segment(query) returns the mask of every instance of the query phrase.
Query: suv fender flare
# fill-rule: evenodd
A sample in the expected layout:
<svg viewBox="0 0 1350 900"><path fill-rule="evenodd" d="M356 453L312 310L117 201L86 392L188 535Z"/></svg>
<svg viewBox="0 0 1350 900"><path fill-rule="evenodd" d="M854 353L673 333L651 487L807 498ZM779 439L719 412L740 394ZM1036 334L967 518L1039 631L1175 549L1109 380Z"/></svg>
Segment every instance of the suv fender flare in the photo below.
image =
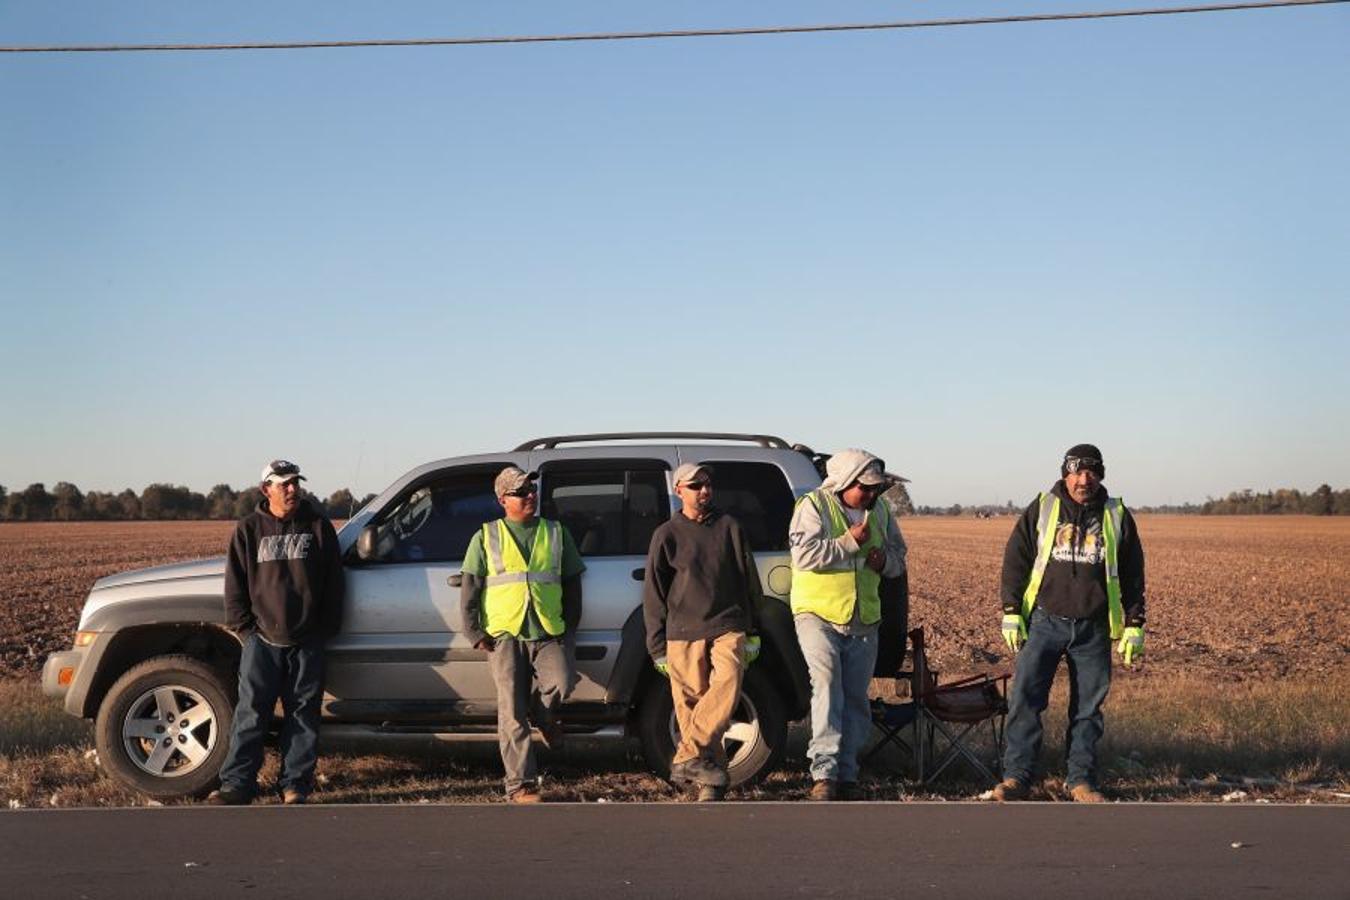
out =
<svg viewBox="0 0 1350 900"><path fill-rule="evenodd" d="M237 637L225 630L223 603L217 596L181 596L111 604L98 609L81 627L98 635L88 649L64 698L67 712L85 718L93 718L112 684L126 671L149 656L174 652L183 653L190 642L199 641L210 650L209 655L191 654L225 668L236 669L241 648Z"/></svg>
<svg viewBox="0 0 1350 900"><path fill-rule="evenodd" d="M783 697L789 721L799 719L808 714L810 708L811 690L808 669L799 645L790 608L785 601L762 595L757 605L761 643L761 656L754 665L768 670Z"/></svg>
<svg viewBox="0 0 1350 900"><path fill-rule="evenodd" d="M643 609L640 605L630 613L624 624L621 633L621 645L606 690L606 703L630 707L637 696L640 685L644 683L644 673L654 672L646 646L646 631Z"/></svg>

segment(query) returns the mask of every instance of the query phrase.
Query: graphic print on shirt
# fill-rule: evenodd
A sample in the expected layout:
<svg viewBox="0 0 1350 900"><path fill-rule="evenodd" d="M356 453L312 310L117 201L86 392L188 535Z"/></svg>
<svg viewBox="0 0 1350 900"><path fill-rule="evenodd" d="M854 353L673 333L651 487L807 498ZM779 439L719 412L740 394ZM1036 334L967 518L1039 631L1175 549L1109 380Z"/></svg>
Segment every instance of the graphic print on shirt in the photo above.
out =
<svg viewBox="0 0 1350 900"><path fill-rule="evenodd" d="M261 562L307 558L314 535L307 533L303 534L286 534L261 537L255 561Z"/></svg>
<svg viewBox="0 0 1350 900"><path fill-rule="evenodd" d="M1057 524L1051 558L1056 561L1095 565L1102 563L1105 558L1101 519L1092 519L1086 523L1082 532L1071 522Z"/></svg>

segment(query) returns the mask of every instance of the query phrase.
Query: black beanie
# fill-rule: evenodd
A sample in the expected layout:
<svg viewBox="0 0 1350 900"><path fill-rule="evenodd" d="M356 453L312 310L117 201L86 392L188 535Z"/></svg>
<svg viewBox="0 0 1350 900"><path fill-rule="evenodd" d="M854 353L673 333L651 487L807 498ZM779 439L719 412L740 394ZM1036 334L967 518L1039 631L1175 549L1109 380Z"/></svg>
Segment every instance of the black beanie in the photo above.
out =
<svg viewBox="0 0 1350 900"><path fill-rule="evenodd" d="M1099 479L1104 479L1104 461L1100 450L1093 444L1081 443L1070 448L1065 453L1065 460L1071 457L1099 459L1099 464L1091 468L1097 475ZM1062 461L1061 468L1061 477L1068 474L1067 465Z"/></svg>

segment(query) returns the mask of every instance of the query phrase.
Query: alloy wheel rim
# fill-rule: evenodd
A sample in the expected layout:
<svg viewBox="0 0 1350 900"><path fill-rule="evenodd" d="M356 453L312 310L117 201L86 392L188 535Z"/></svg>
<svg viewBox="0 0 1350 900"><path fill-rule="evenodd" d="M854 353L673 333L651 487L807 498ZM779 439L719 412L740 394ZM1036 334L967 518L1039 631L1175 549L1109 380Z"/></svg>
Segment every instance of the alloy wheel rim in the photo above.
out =
<svg viewBox="0 0 1350 900"><path fill-rule="evenodd" d="M182 685L161 685L144 692L133 701L123 719L121 730L124 750L134 765L145 773L162 778L184 777L201 767L217 744L219 732L214 709L200 692Z"/></svg>

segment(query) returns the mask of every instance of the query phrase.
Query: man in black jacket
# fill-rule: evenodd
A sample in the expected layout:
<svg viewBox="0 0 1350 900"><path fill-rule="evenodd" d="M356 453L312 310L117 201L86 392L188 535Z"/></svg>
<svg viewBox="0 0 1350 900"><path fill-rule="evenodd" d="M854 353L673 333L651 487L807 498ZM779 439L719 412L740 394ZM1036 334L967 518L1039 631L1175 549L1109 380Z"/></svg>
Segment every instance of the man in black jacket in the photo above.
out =
<svg viewBox="0 0 1350 900"><path fill-rule="evenodd" d="M1102 706L1110 687L1112 641L1117 640L1126 666L1143 653L1144 597L1144 556L1133 518L1119 499L1110 497L1101 482L1106 472L1100 451L1092 444L1078 444L1067 451L1061 465L1061 479L1029 505L1006 544L1001 593L1004 641L1018 655L1010 695L1003 780L993 791L994 800L1021 800L1028 795L1042 740L1041 718L1060 659L1065 657L1071 682L1066 740L1067 771L1066 784L1075 802L1104 802L1097 784L1096 745L1103 732Z"/></svg>
<svg viewBox="0 0 1350 900"><path fill-rule="evenodd" d="M299 467L286 460L275 460L263 469L261 485L265 498L256 510L239 521L228 548L225 581L226 625L242 642L238 693L230 749L221 770L221 788L209 798L212 803L230 805L248 804L256 792L256 778L263 759L263 745L278 697L285 713L280 738L282 765L278 787L286 804L305 803L313 787L323 686L323 650L325 640L338 630L344 593L344 575L336 533L330 521L301 496Z"/></svg>
<svg viewBox="0 0 1350 900"><path fill-rule="evenodd" d="M643 604L648 648L657 670L669 678L680 737L671 765L672 783L698 783L700 800L720 800L728 784L727 759L722 740L737 704L745 669L758 655L760 645L756 630L756 603L762 593L749 542L737 520L712 506L712 469L688 462L678 467L673 477L682 512L657 528L652 537L645 571Z"/></svg>

